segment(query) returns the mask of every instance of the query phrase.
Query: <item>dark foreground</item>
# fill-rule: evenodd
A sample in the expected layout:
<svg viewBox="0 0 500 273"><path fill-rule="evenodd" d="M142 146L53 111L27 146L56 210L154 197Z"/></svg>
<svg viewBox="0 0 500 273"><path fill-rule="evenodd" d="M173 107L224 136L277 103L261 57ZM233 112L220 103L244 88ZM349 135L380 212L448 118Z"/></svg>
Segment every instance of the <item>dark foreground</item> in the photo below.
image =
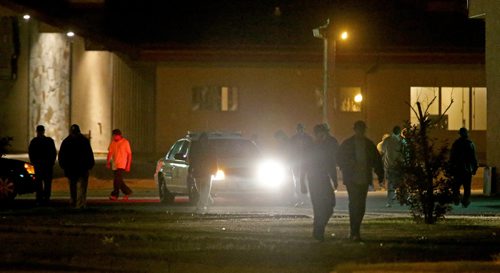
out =
<svg viewBox="0 0 500 273"><path fill-rule="evenodd" d="M383 265L402 270L393 272L500 272L500 222L498 216L454 216L435 225L416 224L407 217L376 214L367 216L363 228L364 244L355 243L345 239L348 235L348 219L345 213L336 214L327 228L328 234L336 233L324 242L316 242L310 237L312 219L305 215L295 214L210 213L202 214L183 212L181 208L188 205L163 206L153 202L147 202L124 205L105 203L94 204L84 211L76 211L68 208L63 204L37 208L24 207L0 209L0 272L223 272L335 272L350 272L351 264L368 265L368 272L387 272ZM442 262L423 270L428 265L422 262ZM404 262L419 262L417 266L413 265L409 267Z"/></svg>

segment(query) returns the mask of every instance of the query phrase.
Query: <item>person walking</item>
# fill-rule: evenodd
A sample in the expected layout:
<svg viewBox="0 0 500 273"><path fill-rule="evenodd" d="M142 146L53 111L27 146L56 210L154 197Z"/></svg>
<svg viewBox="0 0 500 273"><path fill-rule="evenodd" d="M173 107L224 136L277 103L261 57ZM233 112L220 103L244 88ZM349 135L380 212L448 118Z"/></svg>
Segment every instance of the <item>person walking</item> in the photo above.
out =
<svg viewBox="0 0 500 273"><path fill-rule="evenodd" d="M53 175L53 167L56 159L57 153L54 141L51 137L45 136L45 127L42 125L37 125L36 130L37 136L30 141L28 151L30 162L34 165L35 169L37 183L36 200L37 204L41 205L49 202L51 194L52 181Z"/></svg>
<svg viewBox="0 0 500 273"><path fill-rule="evenodd" d="M113 190L110 195L109 199L114 201L118 200L119 194L121 190L124 195L123 200L128 200L129 196L132 194L132 190L127 186L123 179L123 172L129 172L131 167L132 159L132 154L130 144L128 140L122 136L122 132L118 129L114 129L112 132L112 140L109 146L108 150L106 167L112 170L114 175L113 184Z"/></svg>
<svg viewBox="0 0 500 273"><path fill-rule="evenodd" d="M468 130L465 128L460 128L459 133L460 137L453 143L450 153L450 158L451 172L453 179L452 191L453 193L455 206L461 202L463 207L468 207L470 203L472 176L475 175L478 168L478 163L476 153L475 144L468 138ZM463 185L463 198L460 200L460 189Z"/></svg>
<svg viewBox="0 0 500 273"><path fill-rule="evenodd" d="M401 135L401 129L399 126L395 126L392 131L392 134L383 141L382 146L382 158L384 166L386 181L387 179L387 198L386 207L390 207L393 205L395 198L395 189L397 185L399 185L402 180L402 174L400 170L400 164L403 159L403 141Z"/></svg>
<svg viewBox="0 0 500 273"><path fill-rule="evenodd" d="M299 123L296 128L296 134L293 135L290 140L291 149L290 160L295 191L295 200L296 198L295 206L299 207L303 205L307 200L307 195L301 192L307 192L307 189L304 190L307 184L303 183L301 185L301 181L305 181L304 175L301 171L303 156L313 143L312 137L305 132L305 127L303 124Z"/></svg>
<svg viewBox="0 0 500 273"><path fill-rule="evenodd" d="M197 204L197 211L204 212L207 210L209 205L213 203L213 200L211 196L212 178L217 171L217 158L215 149L209 141L207 133L203 132L200 135L197 141L193 142L191 149L190 162L190 174L191 174L199 193L199 198Z"/></svg>
<svg viewBox="0 0 500 273"><path fill-rule="evenodd" d="M333 214L336 203L335 194L335 190L337 186L336 157L336 152L338 147L338 143L334 137L329 134L328 127L323 124L319 124L314 127L314 131L315 141L306 152L302 169L304 175L302 179L307 178L309 191L314 214L313 225L313 238L319 241L324 241L324 234L326 225ZM305 181L300 182L305 184Z"/></svg>
<svg viewBox="0 0 500 273"><path fill-rule="evenodd" d="M86 208L86 196L88 184L89 172L93 167L95 163L93 152L89 141L86 137L82 135L79 127L76 123L70 126L70 135L64 139L60 147L58 157L60 166L64 171L65 176L68 178L69 182L71 202L71 206L75 208Z"/></svg>
<svg viewBox="0 0 500 273"><path fill-rule="evenodd" d="M361 241L360 232L360 228L366 209L366 200L369 186L373 181L372 171L374 170L378 177L380 184L384 179L384 172L381 158L375 144L365 136L366 128L365 122L357 120L354 124L354 130L355 134L351 137L345 140L340 146L338 154L337 161L343 175L343 181L347 189L348 194L349 206L350 234L349 238L354 241Z"/></svg>

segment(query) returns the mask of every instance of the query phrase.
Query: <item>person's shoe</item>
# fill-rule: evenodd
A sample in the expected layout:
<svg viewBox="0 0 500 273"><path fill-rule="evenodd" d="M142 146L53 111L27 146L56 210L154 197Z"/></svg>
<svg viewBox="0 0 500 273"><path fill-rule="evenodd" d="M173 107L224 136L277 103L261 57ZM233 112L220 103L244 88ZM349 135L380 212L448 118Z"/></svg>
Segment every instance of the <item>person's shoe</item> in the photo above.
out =
<svg viewBox="0 0 500 273"><path fill-rule="evenodd" d="M325 234L314 233L313 236L313 238L320 242L323 242L325 240L324 235Z"/></svg>
<svg viewBox="0 0 500 273"><path fill-rule="evenodd" d="M386 203L385 207L389 208L393 206L392 205L391 203Z"/></svg>
<svg viewBox="0 0 500 273"><path fill-rule="evenodd" d="M470 204L471 202L468 200L464 201L462 201L462 206L463 208L467 208Z"/></svg>
<svg viewBox="0 0 500 273"><path fill-rule="evenodd" d="M362 242L361 237L358 235L350 235L349 237L349 241L350 240L354 242Z"/></svg>
<svg viewBox="0 0 500 273"><path fill-rule="evenodd" d="M113 201L117 201L118 199L118 197L116 196L111 195L110 197L109 195L109 200Z"/></svg>

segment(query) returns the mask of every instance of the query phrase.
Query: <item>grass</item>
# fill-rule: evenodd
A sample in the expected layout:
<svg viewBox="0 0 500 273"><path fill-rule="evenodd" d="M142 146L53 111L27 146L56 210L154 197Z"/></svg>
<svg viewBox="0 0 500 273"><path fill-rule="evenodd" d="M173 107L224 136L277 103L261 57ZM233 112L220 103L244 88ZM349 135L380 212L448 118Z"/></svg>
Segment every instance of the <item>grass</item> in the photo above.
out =
<svg viewBox="0 0 500 273"><path fill-rule="evenodd" d="M91 208L82 212L64 208L51 207L26 210L0 210L0 256L3 257L0 270L75 271L107 272L339 272L438 272L498 272L498 258L500 254L500 230L497 219L474 217L449 219L434 225L416 224L408 218L367 218L363 224L364 245L344 239L348 236L348 217L337 216L331 220L327 228L328 234L335 233L322 243L310 239L312 219L305 217L281 217L277 216L214 214L201 215L186 213L172 213L168 208L153 210L134 208Z"/></svg>

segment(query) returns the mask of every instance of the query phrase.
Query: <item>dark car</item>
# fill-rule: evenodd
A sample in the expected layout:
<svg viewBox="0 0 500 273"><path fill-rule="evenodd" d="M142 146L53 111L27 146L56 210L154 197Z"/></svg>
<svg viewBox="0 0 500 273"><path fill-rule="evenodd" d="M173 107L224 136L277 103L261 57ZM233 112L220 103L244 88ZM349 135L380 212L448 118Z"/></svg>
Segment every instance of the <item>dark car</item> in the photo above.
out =
<svg viewBox="0 0 500 273"><path fill-rule="evenodd" d="M21 194L32 193L36 191L35 169L33 165L27 162L19 160L13 159L4 158L0 158L0 201L7 201L11 200L15 198L17 194Z"/></svg>

